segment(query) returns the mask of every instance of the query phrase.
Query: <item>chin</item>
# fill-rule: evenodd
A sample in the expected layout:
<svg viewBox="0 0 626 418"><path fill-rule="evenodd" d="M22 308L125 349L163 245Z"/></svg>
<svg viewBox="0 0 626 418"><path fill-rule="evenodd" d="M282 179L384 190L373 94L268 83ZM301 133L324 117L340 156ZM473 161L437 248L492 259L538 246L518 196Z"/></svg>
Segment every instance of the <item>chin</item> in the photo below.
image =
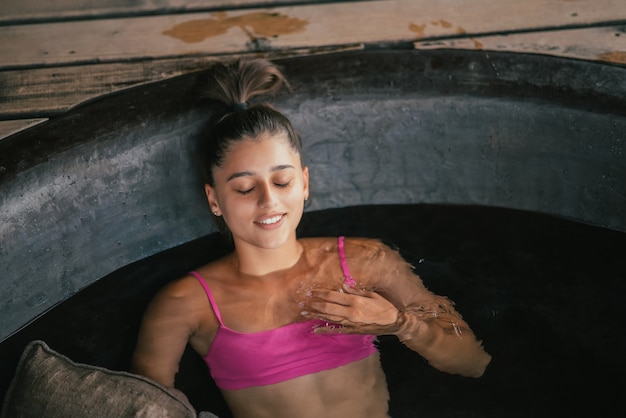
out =
<svg viewBox="0 0 626 418"><path fill-rule="evenodd" d="M258 245L263 248L269 250L274 249L278 249L282 247L291 241L295 239L295 233L287 233L276 231L271 232L276 232L275 234L271 233L267 234L267 236L258 238Z"/></svg>

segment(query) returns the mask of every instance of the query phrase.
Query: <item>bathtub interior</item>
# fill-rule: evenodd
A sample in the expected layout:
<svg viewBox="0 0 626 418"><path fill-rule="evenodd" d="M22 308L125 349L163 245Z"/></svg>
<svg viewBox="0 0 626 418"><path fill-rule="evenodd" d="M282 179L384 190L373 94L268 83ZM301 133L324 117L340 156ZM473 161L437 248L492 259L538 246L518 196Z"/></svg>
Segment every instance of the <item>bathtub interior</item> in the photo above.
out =
<svg viewBox="0 0 626 418"><path fill-rule="evenodd" d="M512 208L557 215L614 229L626 230L626 172L623 168L626 105L622 94L626 89L625 68L548 57L457 51L432 52L385 50L293 58L281 62L293 88L274 98L273 103L290 117L303 138L305 163L310 167L313 202L308 211L367 204L465 204ZM1 313L0 340L82 288L125 265L215 231L209 216L197 167L197 144L215 105L199 99L204 73L194 73L112 95L82 106L50 122L0 141L0 205L5 219L0 226L0 260L5 267L0 294Z"/></svg>
<svg viewBox="0 0 626 418"><path fill-rule="evenodd" d="M398 248L431 290L450 297L494 358L485 375L478 380L441 373L428 365L423 359L390 336L379 337L381 359L390 390L390 411L393 418L430 417L538 417L610 415L618 403L626 367L623 355L626 343L622 330L626 324L626 310L624 306L626 267L620 262L626 248L626 234L547 215L516 210L480 206L411 204L407 205L367 205L307 212L298 231L301 236L338 235L374 237ZM55 349L78 361L120 370L128 369L141 315L152 295L165 283L229 251L223 237L214 233L131 264L86 288L3 342L1 384L6 386L13 358L30 339L45 339ZM186 350L176 384L185 392L197 410L209 410L224 418L231 416L200 357Z"/></svg>
<svg viewBox="0 0 626 418"><path fill-rule="evenodd" d="M543 56L459 51L405 51L383 50L296 58L282 61L294 91L278 95L273 102L291 118L305 142L305 161L312 174L312 199L302 227L302 234L372 235L389 240L405 252L433 290L451 296L497 358L485 378L473 381L438 374L389 339L380 339L392 394L392 416L468 416L481 408L477 416L555 416L558 407L571 412L609 406L618 380L624 376L623 339L615 330L623 328L625 315L622 307L624 270L617 261L623 252L626 227L626 172L623 161L626 126L626 68ZM126 91L85 104L45 124L0 141L0 211L0 263L5 267L0 279L0 342L3 368L11 370L27 337L49 336L59 351L74 355L74 359L125 370L141 311L159 286L223 251L210 220L197 170L197 142L215 105L197 99L203 76L200 72ZM582 391L595 369L600 395L583 405ZM207 398L195 384L187 388L197 405L204 406ZM186 371L199 369L196 357L185 355ZM205 372L181 378L181 384L208 378ZM434 413L446 401L446 415ZM572 224L561 231L552 225Z"/></svg>

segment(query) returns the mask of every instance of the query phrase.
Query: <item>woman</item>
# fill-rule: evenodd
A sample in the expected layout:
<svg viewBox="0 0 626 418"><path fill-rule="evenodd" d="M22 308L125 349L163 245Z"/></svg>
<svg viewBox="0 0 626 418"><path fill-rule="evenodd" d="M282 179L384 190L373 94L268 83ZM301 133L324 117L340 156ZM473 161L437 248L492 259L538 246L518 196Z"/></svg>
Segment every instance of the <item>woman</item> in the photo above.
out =
<svg viewBox="0 0 626 418"><path fill-rule="evenodd" d="M206 196L213 215L232 238L235 251L166 286L153 300L146 312L133 359L133 370L172 388L181 357L187 344L203 357L235 417L387 417L389 396L374 339L378 335L393 335L440 370L475 377L480 377L491 359L448 299L429 292L399 254L377 241L367 239L321 238L298 239L295 233L309 195L309 171L302 163L300 139L287 118L267 103L247 105L252 97L277 91L286 82L281 72L268 61L258 60L213 66L207 96L225 104L228 110L212 129L206 143Z"/></svg>

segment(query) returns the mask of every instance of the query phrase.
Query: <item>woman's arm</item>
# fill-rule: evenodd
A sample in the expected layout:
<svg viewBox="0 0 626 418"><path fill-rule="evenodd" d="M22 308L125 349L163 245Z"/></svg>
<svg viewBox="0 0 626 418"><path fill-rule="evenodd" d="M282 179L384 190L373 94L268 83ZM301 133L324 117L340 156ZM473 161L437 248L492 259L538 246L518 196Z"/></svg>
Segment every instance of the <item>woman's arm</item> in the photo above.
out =
<svg viewBox="0 0 626 418"><path fill-rule="evenodd" d="M179 363L189 339L199 324L194 312L193 304L190 299L194 295L190 290L190 280L183 279L172 283L161 290L150 303L144 315L132 361L131 371L152 379L168 387L174 387L175 376L178 371Z"/></svg>
<svg viewBox="0 0 626 418"><path fill-rule="evenodd" d="M327 290L311 290L311 302L306 308L305 316L313 316L341 324L334 332L396 335L406 346L422 355L434 367L445 372L480 378L491 359L468 325L454 308L452 302L427 290L411 266L395 251L377 241L352 239L346 242L346 258L350 269L357 282L355 289L345 287L343 292Z"/></svg>

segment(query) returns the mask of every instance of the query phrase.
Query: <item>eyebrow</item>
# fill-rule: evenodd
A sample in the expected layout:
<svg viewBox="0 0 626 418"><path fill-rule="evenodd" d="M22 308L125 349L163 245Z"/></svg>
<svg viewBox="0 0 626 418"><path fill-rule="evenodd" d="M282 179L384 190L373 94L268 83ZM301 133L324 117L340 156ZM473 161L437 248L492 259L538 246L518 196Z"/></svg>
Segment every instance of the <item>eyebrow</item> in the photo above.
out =
<svg viewBox="0 0 626 418"><path fill-rule="evenodd" d="M228 182L234 179L242 177L251 176L255 174L254 172L250 171L244 171L240 172L237 172L232 174L227 178L226 182ZM274 166L270 169L271 172L275 172L287 169L294 169L296 168L292 165L288 164L284 164L280 165Z"/></svg>

